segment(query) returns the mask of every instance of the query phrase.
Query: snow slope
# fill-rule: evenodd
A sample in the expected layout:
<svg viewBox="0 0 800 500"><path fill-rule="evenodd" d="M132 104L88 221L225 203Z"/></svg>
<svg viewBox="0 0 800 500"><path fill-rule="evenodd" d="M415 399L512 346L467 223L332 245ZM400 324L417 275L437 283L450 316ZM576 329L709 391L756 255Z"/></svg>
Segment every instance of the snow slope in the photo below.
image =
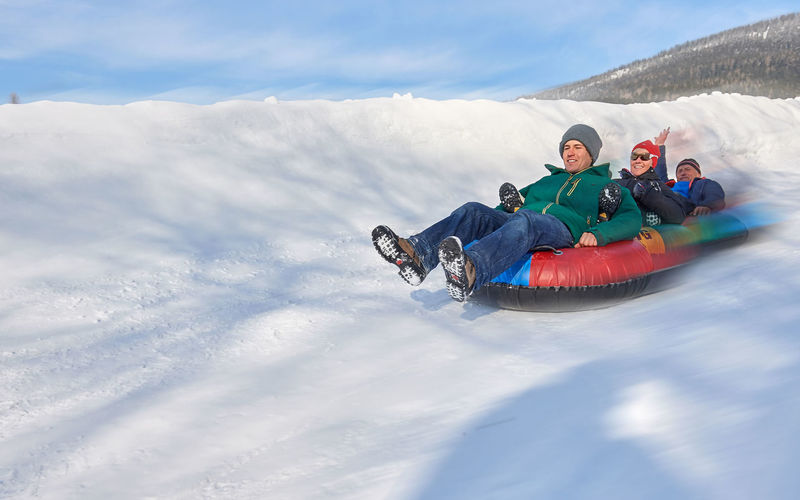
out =
<svg viewBox="0 0 800 500"><path fill-rule="evenodd" d="M800 377L798 216L800 101L715 94L651 104L625 105L562 101L434 101L403 96L355 101L227 102L205 107L157 101L109 107L49 102L0 106L0 270L0 498L514 499L518 498L793 499L799 494ZM384 222L403 234L424 228L467 200L496 204L497 189L504 180L523 185L544 175L543 162L558 162L557 145L565 128L578 121L596 126L605 143L600 159L622 167L632 145L670 125L669 164L692 155L734 195L773 199L787 219L766 237L702 262L676 288L604 310L565 314L518 313L450 301L438 269L420 288L409 288L375 253L368 238L371 227Z"/></svg>

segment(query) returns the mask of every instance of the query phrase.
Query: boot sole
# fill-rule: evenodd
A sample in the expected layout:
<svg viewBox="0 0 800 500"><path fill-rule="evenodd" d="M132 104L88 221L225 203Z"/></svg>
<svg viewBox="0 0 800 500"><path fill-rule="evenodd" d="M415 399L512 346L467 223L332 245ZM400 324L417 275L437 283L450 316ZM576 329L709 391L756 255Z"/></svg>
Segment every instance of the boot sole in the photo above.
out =
<svg viewBox="0 0 800 500"><path fill-rule="evenodd" d="M426 275L424 269L417 265L411 257L399 246L396 234L386 226L379 226L372 230L372 240L375 248L380 255L388 262L398 267L399 271L398 274L408 283L413 286L417 286L421 284Z"/></svg>
<svg viewBox="0 0 800 500"><path fill-rule="evenodd" d="M521 197L516 187L510 183L505 183L500 187L499 194L501 203L507 211L513 213L522 206Z"/></svg>
<svg viewBox="0 0 800 500"><path fill-rule="evenodd" d="M469 292L469 287L466 272L466 259L461 242L457 237L451 236L441 242L438 253L440 262L445 272L447 290L452 299L461 302L465 302Z"/></svg>

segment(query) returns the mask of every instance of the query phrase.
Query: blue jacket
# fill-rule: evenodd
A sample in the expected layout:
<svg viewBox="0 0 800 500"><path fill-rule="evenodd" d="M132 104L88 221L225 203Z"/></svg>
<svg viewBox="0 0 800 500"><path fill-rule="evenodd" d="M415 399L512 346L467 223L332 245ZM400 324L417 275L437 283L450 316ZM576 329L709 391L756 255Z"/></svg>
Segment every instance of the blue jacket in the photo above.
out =
<svg viewBox="0 0 800 500"><path fill-rule="evenodd" d="M688 189L688 198L697 206L704 206L716 211L723 209L725 205L724 199L725 195L724 191L720 184L712 180L701 176L690 181L679 182L673 181L666 183L671 186L673 190L682 194L684 187ZM684 184L688 184L688 186L680 186Z"/></svg>
<svg viewBox="0 0 800 500"><path fill-rule="evenodd" d="M725 194L723 189L720 184L715 181L703 177L699 177L689 181L688 186L682 185L674 180L668 180L666 161L666 149L663 145L659 146L661 154L658 161L655 171L660 179L677 192L687 197L694 205L708 207L715 211L722 210L725 206Z"/></svg>

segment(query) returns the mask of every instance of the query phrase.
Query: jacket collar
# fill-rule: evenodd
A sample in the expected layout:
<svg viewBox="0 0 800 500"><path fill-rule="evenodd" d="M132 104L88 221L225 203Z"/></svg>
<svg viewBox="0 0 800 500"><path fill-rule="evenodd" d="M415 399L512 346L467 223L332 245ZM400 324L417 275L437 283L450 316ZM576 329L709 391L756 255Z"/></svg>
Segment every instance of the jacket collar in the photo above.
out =
<svg viewBox="0 0 800 500"><path fill-rule="evenodd" d="M565 168L559 167L549 164L545 164L545 167L550 171L552 175L563 173L569 175L595 175L611 178L610 169L610 163L603 163L605 164L595 165L590 167L576 174L570 174Z"/></svg>
<svg viewBox="0 0 800 500"><path fill-rule="evenodd" d="M703 180L707 179L703 176L699 176L701 177L696 177L690 180L689 183L689 184L690 189L692 185L695 181L699 180Z"/></svg>
<svg viewBox="0 0 800 500"><path fill-rule="evenodd" d="M647 180L658 180L660 179L651 166L650 168L638 176L635 176L629 169L625 168L619 171L621 178L626 179L634 178L638 179Z"/></svg>

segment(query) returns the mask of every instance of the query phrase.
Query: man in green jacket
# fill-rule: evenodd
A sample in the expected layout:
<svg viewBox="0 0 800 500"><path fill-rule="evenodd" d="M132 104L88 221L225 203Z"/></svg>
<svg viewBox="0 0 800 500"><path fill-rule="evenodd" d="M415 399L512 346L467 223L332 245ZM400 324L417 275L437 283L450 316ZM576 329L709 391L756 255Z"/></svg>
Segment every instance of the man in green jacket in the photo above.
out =
<svg viewBox="0 0 800 500"><path fill-rule="evenodd" d="M469 294L504 271L534 248L544 246L556 248L602 246L615 241L634 238L641 227L641 214L629 191L616 189L619 204L609 218L599 206L604 193L614 189L608 164L593 166L603 143L593 127L579 124L569 127L558 146L565 168L545 165L551 174L519 190L525 201L518 210L493 208L472 201L457 209L449 216L417 234L406 238L400 238L386 226L377 226L372 233L373 244L382 257L399 268L399 274L410 284L418 286L440 261L444 268L448 292L454 300L463 302ZM466 251L461 244L476 241Z"/></svg>

